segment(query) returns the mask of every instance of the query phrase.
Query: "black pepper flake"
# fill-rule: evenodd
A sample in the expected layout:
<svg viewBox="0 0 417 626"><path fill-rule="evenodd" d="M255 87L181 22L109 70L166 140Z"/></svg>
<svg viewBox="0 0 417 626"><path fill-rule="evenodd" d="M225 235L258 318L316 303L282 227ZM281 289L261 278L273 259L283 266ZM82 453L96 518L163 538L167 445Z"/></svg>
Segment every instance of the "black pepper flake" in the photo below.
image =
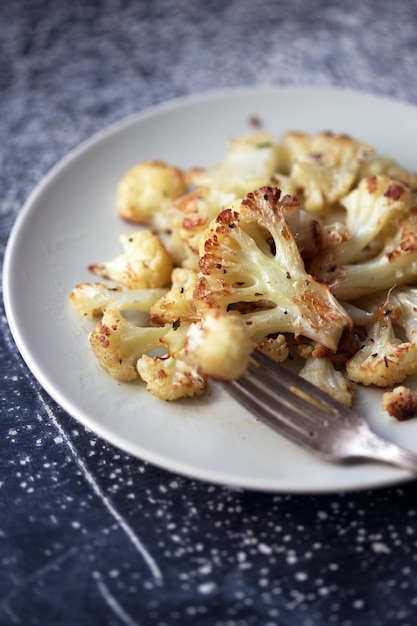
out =
<svg viewBox="0 0 417 626"><path fill-rule="evenodd" d="M180 319L179 318L173 322L172 327L174 331L178 329L180 327L181 323Z"/></svg>

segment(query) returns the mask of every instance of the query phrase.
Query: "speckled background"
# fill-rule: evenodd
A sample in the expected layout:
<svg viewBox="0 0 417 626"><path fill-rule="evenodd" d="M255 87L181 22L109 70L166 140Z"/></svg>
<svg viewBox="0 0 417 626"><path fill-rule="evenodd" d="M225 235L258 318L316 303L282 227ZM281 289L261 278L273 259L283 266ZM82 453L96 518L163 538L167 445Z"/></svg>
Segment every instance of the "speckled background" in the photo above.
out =
<svg viewBox="0 0 417 626"><path fill-rule="evenodd" d="M401 487L357 493L313 496L260 494L204 484L166 472L118 451L79 425L49 399L23 363L13 343L2 311L1 325L0 582L0 625L83 626L203 625L208 626L412 626L417 623L417 492L414 481ZM29 191L67 151L99 129L131 113L171 98L214 88L256 84L348 86L417 103L417 5L416 0L344 2L293 0L128 1L3 0L0 5L0 230L2 254L12 224Z"/></svg>

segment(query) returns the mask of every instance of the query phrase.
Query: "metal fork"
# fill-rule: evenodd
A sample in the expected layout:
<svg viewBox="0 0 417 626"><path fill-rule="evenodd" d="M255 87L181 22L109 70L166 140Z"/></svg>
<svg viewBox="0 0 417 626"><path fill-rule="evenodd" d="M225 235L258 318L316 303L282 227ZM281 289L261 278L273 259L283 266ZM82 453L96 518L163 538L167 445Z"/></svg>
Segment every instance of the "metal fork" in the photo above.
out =
<svg viewBox="0 0 417 626"><path fill-rule="evenodd" d="M372 460L400 467L417 475L417 454L402 448L378 436L370 427L366 420L334 399L328 394L259 351L255 351L246 373L237 380L223 385L228 392L259 419L274 430L294 443L320 456L328 461L342 463Z"/></svg>

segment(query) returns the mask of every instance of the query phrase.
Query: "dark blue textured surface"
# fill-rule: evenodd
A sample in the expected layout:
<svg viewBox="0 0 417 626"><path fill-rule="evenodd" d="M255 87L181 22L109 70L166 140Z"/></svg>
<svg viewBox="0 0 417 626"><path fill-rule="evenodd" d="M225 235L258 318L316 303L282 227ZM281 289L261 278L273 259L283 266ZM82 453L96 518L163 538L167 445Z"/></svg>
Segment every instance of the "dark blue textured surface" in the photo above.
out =
<svg viewBox="0 0 417 626"><path fill-rule="evenodd" d="M258 494L199 483L169 473L126 455L89 433L51 401L24 365L10 336L2 308L1 328L0 513L0 625L83 626L201 625L208 626L413 626L417 621L417 483L363 493L308 496ZM97 130L128 114L173 97L220 87L271 83L349 86L417 103L417 5L415 0L355 2L246 0L191 2L184 0L128 1L3 0L0 6L0 229L2 254L14 218L33 186L68 150Z"/></svg>

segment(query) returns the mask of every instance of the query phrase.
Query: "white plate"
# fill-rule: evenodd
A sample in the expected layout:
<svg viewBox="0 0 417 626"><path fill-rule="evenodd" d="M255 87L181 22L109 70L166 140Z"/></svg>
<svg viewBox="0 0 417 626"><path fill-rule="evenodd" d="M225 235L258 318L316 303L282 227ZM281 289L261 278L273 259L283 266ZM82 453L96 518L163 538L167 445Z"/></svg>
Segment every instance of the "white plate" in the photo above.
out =
<svg viewBox="0 0 417 626"><path fill-rule="evenodd" d="M314 492L337 491L383 486L407 480L406 472L373 464L350 467L336 467L317 460L272 433L215 386L204 399L167 404L149 395L140 384L119 384L101 370L90 352L86 337L91 325L78 317L68 302L68 294L77 283L92 279L86 266L119 253L118 235L131 228L117 218L115 208L115 186L125 170L141 160L160 159L184 167L197 165L209 166L222 159L228 137L250 131L249 119L256 114L265 128L279 136L290 128L310 131L329 130L348 133L372 144L378 151L395 157L408 169L417 169L417 109L406 104L350 91L308 88L261 88L211 94L175 102L132 117L99 134L70 154L50 172L29 197L16 222L7 246L4 268L4 294L7 317L17 346L30 369L49 394L70 414L108 441L134 455L168 470L215 483L260 490L291 492ZM399 423L381 412L379 393L368 391L359 396L359 406L380 433L417 451L417 420Z"/></svg>

